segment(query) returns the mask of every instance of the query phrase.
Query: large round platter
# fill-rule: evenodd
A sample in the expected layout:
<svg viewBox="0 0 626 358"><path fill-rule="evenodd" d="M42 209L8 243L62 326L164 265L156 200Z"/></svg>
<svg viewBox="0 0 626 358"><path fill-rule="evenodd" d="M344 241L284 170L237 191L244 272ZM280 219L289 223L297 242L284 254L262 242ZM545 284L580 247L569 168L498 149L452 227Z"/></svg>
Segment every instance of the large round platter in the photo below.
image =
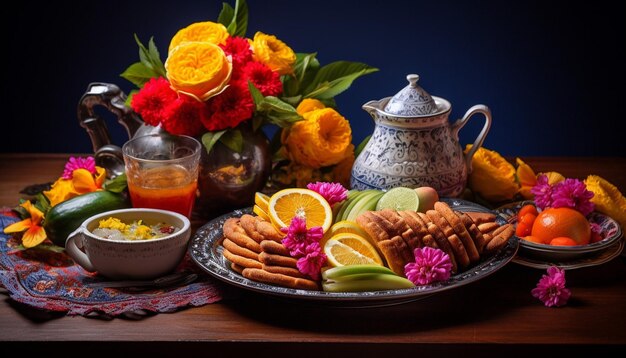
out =
<svg viewBox="0 0 626 358"><path fill-rule="evenodd" d="M518 240L514 237L497 253L491 257L485 258L476 265L463 272L453 276L447 281L407 289L363 292L332 293L321 291L311 291L286 288L265 284L247 279L230 269L230 263L222 254L223 223L230 217L239 217L244 214L252 211L249 209L237 210L212 220L197 230L190 241L189 252L191 257L199 267L209 274L231 285L248 290L287 299L302 300L328 305L342 307L365 307L393 305L417 300L480 280L499 270L512 260L518 249ZM456 211L477 212L490 212L489 210L477 204L459 199L442 199ZM497 216L497 222L501 224L507 222L504 218Z"/></svg>

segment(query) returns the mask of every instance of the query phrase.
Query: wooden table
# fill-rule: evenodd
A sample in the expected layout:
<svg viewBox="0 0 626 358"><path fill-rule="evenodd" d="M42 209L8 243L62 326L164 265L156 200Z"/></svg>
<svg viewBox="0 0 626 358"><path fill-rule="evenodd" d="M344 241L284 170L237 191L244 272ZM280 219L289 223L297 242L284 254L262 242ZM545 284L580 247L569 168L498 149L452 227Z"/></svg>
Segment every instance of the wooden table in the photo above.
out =
<svg viewBox="0 0 626 358"><path fill-rule="evenodd" d="M529 293L545 271L529 268L512 263L492 275L477 282L406 304L382 308L338 309L275 299L235 289L235 297L217 303L167 314L158 314L136 321L124 319L102 320L49 314L23 306L6 297L0 304L0 350L6 351L10 347L22 352L40 352L46 357L79 352L76 348L90 349L88 355L107 355L135 350L150 355L184 354L191 350L206 357L239 356L245 353L260 356L290 355L295 357L322 356L380 356L393 357L395 353L476 356L526 356L533 354L588 352L601 355L614 345L626 345L626 258L622 256L604 265L567 271L567 284L574 294L568 305L561 308L546 308ZM0 154L0 206L14 206L21 196L18 191L27 184L51 181L60 175L68 155L22 155ZM626 192L626 158L523 158L537 171L557 170L568 177L584 178L588 174L598 174L617 185L622 192Z"/></svg>

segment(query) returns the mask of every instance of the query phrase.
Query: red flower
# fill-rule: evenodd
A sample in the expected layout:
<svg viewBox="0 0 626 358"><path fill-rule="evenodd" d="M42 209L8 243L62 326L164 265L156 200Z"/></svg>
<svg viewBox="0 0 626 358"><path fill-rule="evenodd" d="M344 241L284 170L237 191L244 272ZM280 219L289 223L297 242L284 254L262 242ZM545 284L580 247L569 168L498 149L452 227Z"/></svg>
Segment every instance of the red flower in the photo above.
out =
<svg viewBox="0 0 626 358"><path fill-rule="evenodd" d="M254 61L247 63L243 70L243 78L251 81L260 91L264 96L279 96L283 91L282 84L280 80L280 75L276 72L272 71L268 66L259 62Z"/></svg>
<svg viewBox="0 0 626 358"><path fill-rule="evenodd" d="M135 112L139 113L143 119L148 125L157 126L164 120L164 109L177 98L177 94L170 88L170 83L164 78L160 77L150 79L139 92L138 92L132 97L131 106Z"/></svg>
<svg viewBox="0 0 626 358"><path fill-rule="evenodd" d="M240 123L252 117L255 107L253 100L250 94L246 83L239 81L231 81L230 86L221 94L210 99L207 103L208 111L209 115L202 117L202 122L207 130L212 131L216 131L235 127Z"/></svg>
<svg viewBox="0 0 626 358"><path fill-rule="evenodd" d="M175 135L181 135L196 136L200 134L203 128L202 118L205 114L206 106L204 102L200 102L186 95L182 95L178 98L176 98L165 107L163 114L162 127L168 132Z"/></svg>
<svg viewBox="0 0 626 358"><path fill-rule="evenodd" d="M229 37L225 44L219 46L225 51L226 55L231 55L232 59L233 67L233 78L238 78L242 75L242 71L244 67L248 62L252 61L252 50L250 45L247 39L239 37Z"/></svg>

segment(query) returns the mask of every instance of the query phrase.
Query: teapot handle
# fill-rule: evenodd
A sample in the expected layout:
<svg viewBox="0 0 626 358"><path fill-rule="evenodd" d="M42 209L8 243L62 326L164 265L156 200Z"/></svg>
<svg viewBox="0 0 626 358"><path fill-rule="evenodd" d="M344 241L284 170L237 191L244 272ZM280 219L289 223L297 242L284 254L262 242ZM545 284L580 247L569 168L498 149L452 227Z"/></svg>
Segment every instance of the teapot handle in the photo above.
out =
<svg viewBox="0 0 626 358"><path fill-rule="evenodd" d="M79 123L88 133L90 137L95 155L96 164L106 169L108 177L114 177L124 172L124 163L121 148L112 144L110 135L104 120L93 111L96 106L102 106L117 116L118 122L123 125L127 132L129 139L133 137L143 123L139 116L130 108L125 104L126 100L126 96L120 88L114 84L94 82L89 84L88 88L81 98L78 105L78 115Z"/></svg>
<svg viewBox="0 0 626 358"><path fill-rule="evenodd" d="M454 137L458 139L458 133L460 130L468 121L473 115L479 113L484 115L485 119L485 123L480 133L479 133L470 150L465 156L466 165L468 174L472 173L472 158L476 151L481 147L490 128L492 121L492 115L490 110L486 105L478 104L480 105L475 105L468 110L463 117L452 124L452 133Z"/></svg>

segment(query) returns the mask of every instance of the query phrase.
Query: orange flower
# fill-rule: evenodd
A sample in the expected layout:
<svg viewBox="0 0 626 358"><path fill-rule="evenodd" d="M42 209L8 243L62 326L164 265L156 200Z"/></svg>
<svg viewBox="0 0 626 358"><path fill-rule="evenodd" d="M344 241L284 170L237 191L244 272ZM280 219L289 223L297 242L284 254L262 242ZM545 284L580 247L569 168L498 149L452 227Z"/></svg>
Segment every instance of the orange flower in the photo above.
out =
<svg viewBox="0 0 626 358"><path fill-rule="evenodd" d="M49 191L44 191L44 195L49 199L51 207L70 199L76 196L94 191L101 190L106 174L106 170L101 167L96 167L96 174L92 175L87 169L81 168L73 171L73 175L71 179L66 179L60 178L54 183Z"/></svg>
<svg viewBox="0 0 626 358"><path fill-rule="evenodd" d="M225 43L229 35L225 26L220 23L216 23L209 21L201 22L194 23L178 31L172 39L170 45L169 50L170 54L174 48L183 43L190 42L209 42L218 45Z"/></svg>
<svg viewBox="0 0 626 358"><path fill-rule="evenodd" d="M37 246L47 238L46 232L40 224L44 216L42 212L34 206L28 200L23 203L20 206L27 210L30 216L24 220L11 224L4 229L4 233L8 234L21 232L25 231L22 237L22 243L24 247L29 248Z"/></svg>
<svg viewBox="0 0 626 358"><path fill-rule="evenodd" d="M293 50L287 45L273 35L265 34L261 32L257 32L251 42L251 45L253 49L253 56L256 61L263 63L269 67L273 71L275 71L282 75L293 73L293 66L296 61L296 56Z"/></svg>
<svg viewBox="0 0 626 358"><path fill-rule="evenodd" d="M530 191L537 181L536 179L536 175L531 167L524 162L520 158L516 158L516 162L518 166L516 170L516 174L519 185L520 185L519 192L524 198L528 200L533 200L534 196Z"/></svg>
<svg viewBox="0 0 626 358"><path fill-rule="evenodd" d="M490 202L499 202L512 199L518 191L518 185L515 178L515 167L503 158L499 153L495 151L480 147L475 153L472 159L472 171L468 179L468 185L471 190ZM465 154L471 149L472 145L468 144L465 150Z"/></svg>
<svg viewBox="0 0 626 358"><path fill-rule="evenodd" d="M333 165L337 164L343 160L350 154L352 136L350 125L347 120L332 108L323 108L304 113L304 120L294 123L286 135L283 136L285 146L291 159L295 162L316 169L321 167Z"/></svg>
<svg viewBox="0 0 626 358"><path fill-rule="evenodd" d="M302 116L306 113L310 112L314 110L326 108L326 106L320 101L316 99L310 98L306 98L301 101L296 110L298 114Z"/></svg>

